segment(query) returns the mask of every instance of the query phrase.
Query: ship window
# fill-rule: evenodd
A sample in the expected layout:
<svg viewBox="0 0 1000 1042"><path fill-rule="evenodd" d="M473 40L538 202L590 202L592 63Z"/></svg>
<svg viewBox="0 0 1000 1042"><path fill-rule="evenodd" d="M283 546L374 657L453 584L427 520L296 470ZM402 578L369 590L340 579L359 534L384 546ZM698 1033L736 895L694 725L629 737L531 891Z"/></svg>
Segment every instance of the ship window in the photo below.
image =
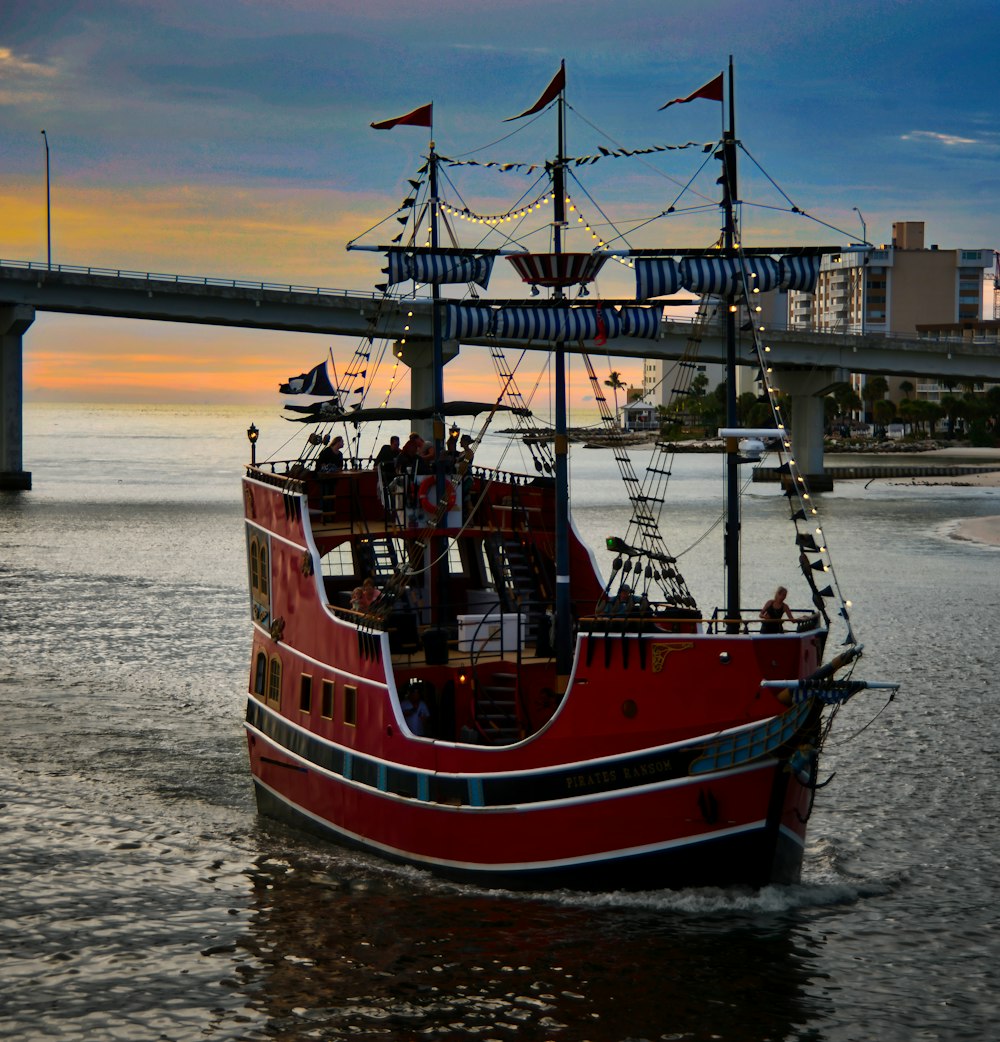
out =
<svg viewBox="0 0 1000 1042"><path fill-rule="evenodd" d="M269 580L268 553L266 544L262 541L259 547L259 566L260 570L259 583L259 589L263 598L267 599L269 591Z"/></svg>
<svg viewBox="0 0 1000 1042"><path fill-rule="evenodd" d="M354 576L356 572L354 560L352 555L350 543L345 541L334 547L321 558L321 571L323 576L337 577Z"/></svg>
<svg viewBox="0 0 1000 1042"><path fill-rule="evenodd" d="M353 726L357 724L357 687L352 685L345 685L344 690L344 723Z"/></svg>
<svg viewBox="0 0 1000 1042"><path fill-rule="evenodd" d="M253 690L255 694L262 696L265 694L265 689L267 669L267 659L266 655L263 651L259 651L256 657L255 664L253 684Z"/></svg>
<svg viewBox="0 0 1000 1042"><path fill-rule="evenodd" d="M322 681L320 713L322 717L328 719L333 719L334 697L334 683L329 680Z"/></svg>
<svg viewBox="0 0 1000 1042"><path fill-rule="evenodd" d="M252 538L250 542L249 552L250 560L250 572L251 588L256 591L259 586L259 580L258 543L256 538Z"/></svg>
<svg viewBox="0 0 1000 1042"><path fill-rule="evenodd" d="M269 702L279 706L280 702L282 675L282 667L280 658L276 656L271 659L268 681L267 698Z"/></svg>
<svg viewBox="0 0 1000 1042"><path fill-rule="evenodd" d="M461 553L460 544L458 540L449 540L447 555L449 573L453 575L465 575L465 569Z"/></svg>
<svg viewBox="0 0 1000 1042"><path fill-rule="evenodd" d="M305 674L301 674L300 679L299 704L299 708L301 712L307 713L311 712L312 688L312 679L311 675Z"/></svg>

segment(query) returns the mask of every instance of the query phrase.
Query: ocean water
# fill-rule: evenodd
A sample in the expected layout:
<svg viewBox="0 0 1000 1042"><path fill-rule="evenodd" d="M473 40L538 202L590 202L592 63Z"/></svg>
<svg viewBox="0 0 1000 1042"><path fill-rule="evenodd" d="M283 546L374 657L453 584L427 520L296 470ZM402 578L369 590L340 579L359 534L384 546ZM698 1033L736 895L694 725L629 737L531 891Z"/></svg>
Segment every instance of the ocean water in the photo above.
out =
<svg viewBox="0 0 1000 1042"><path fill-rule="evenodd" d="M249 420L261 427L260 455L286 456L290 425L261 411L34 406L26 411L25 467L33 472L34 491L0 498L0 712L3 718L0 958L0 1037L23 1040L423 1039L624 1040L985 1040L997 1038L1000 953L996 685L1000 631L997 592L1000 551L949 537L958 518L1000 514L1000 490L846 483L819 499L822 525L865 652L863 675L902 682L898 696L864 692L840 711L825 750L802 883L792 887L620 894L508 894L455 886L321 843L256 816L242 730L250 647L239 482ZM703 607L721 600L721 529L712 526L719 457L692 455L675 460L666 539ZM744 511L745 603L760 603L782 582L803 605L785 500L770 486L753 486ZM573 447L574 518L605 568L604 537L622 532L628 514L609 452ZM482 459L500 459L504 442L496 438L481 448Z"/></svg>

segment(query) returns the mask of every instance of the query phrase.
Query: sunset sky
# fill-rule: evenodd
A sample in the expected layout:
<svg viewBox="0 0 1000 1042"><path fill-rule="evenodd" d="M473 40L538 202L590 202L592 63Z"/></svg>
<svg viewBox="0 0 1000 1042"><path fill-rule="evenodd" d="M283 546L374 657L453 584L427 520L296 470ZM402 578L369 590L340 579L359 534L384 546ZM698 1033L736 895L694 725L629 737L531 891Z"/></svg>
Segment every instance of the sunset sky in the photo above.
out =
<svg viewBox="0 0 1000 1042"><path fill-rule="evenodd" d="M789 203L744 161L742 198L781 209L744 208L745 241L845 243L861 235L860 209L872 242L887 241L894 220L925 220L928 242L950 247L1000 249L1000 124L993 89L1000 6L991 2L929 0L747 3L743 0L623 0L599 2L432 0L416 5L387 0L126 0L6 0L0 14L0 257L21 261L46 259L44 127L51 149L53 262L368 291L381 276L376 255L346 252L343 245L394 213L429 141L424 129L371 130L368 125L433 100L437 151L454 158L539 163L554 152L554 114L521 124L501 122L531 105L566 58L569 153L715 140L721 127L719 104L701 101L657 111L663 103L703 85L735 56L738 138L793 203L833 229L785 212ZM24 339L26 401L275 401L276 383L317 363L331 346L346 359L354 345L314 336L40 314ZM705 157L691 149L635 159L606 159L585 168L577 192L595 224L603 214L635 223L665 210ZM448 194L481 213L502 212L534 183L528 175L486 173L471 167L452 170ZM692 224L651 224L642 243L699 245L713 240L719 218L711 210ZM641 364L604 358L594 363L639 382ZM624 295L615 273L597 291ZM452 395L476 393L449 373ZM714 198L712 162L701 191Z"/></svg>

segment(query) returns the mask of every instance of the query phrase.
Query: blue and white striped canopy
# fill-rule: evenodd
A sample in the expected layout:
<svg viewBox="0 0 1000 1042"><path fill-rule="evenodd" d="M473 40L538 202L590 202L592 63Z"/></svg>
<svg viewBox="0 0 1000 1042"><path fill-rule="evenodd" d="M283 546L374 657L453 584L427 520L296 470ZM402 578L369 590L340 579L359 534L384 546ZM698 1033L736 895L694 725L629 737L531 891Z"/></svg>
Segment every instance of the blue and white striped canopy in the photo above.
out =
<svg viewBox="0 0 1000 1042"><path fill-rule="evenodd" d="M486 289L492 272L493 256L482 256L474 254L409 254L404 251L393 250L388 253L388 284L392 285L411 279L418 282L436 285L447 284L475 283Z"/></svg>
<svg viewBox="0 0 1000 1042"><path fill-rule="evenodd" d="M601 336L609 338L619 336L621 322L617 312L612 309L582 308L546 308L510 307L501 309L497 315L496 329L498 338L506 338L555 342L593 340Z"/></svg>
<svg viewBox="0 0 1000 1042"><path fill-rule="evenodd" d="M449 304L444 309L443 336L445 340L461 340L465 338L480 338L490 335L493 331L494 320L496 313L491 307Z"/></svg>
<svg viewBox="0 0 1000 1042"><path fill-rule="evenodd" d="M745 287L751 293L755 287L763 293L779 288L813 292L818 275L821 258L817 256L784 256L779 259L765 256L753 257L688 257L678 262L672 258L637 258L635 262L637 299L643 300L672 294L683 288L695 293L722 295L739 292Z"/></svg>
<svg viewBox="0 0 1000 1042"><path fill-rule="evenodd" d="M449 304L444 307L443 336L447 339L479 338L494 335L502 339L535 340L549 342L571 342L623 336L656 340L660 330L662 307L626 307L619 309L608 307L508 307L495 310L489 307Z"/></svg>
<svg viewBox="0 0 1000 1042"><path fill-rule="evenodd" d="M681 288L682 283L679 263L672 258L636 258L635 266L638 299L646 299L673 294Z"/></svg>
<svg viewBox="0 0 1000 1042"><path fill-rule="evenodd" d="M747 277L747 288L752 292L755 288L764 293L778 288L780 283L780 262L773 257L761 257L745 258L743 267Z"/></svg>
<svg viewBox="0 0 1000 1042"><path fill-rule="evenodd" d="M726 295L734 292L742 285L742 274L740 262L735 258L712 257L708 258L687 257L682 260L680 265L683 287L697 293Z"/></svg>
<svg viewBox="0 0 1000 1042"><path fill-rule="evenodd" d="M780 285L782 289L798 290L808 292L814 292L820 268L821 258L817 256L785 256L780 259Z"/></svg>

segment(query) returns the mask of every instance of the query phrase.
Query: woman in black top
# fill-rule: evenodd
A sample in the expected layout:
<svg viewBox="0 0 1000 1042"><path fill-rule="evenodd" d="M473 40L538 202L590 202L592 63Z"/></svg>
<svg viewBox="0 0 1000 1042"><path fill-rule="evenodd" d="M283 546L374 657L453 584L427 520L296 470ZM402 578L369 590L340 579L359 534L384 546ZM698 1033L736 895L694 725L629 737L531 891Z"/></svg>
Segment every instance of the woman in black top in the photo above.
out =
<svg viewBox="0 0 1000 1042"><path fill-rule="evenodd" d="M763 621L760 629L760 633L781 633L783 628L783 619L786 615L790 621L794 619L789 607L785 601L788 590L780 585L775 592L774 597L766 602L758 615Z"/></svg>

